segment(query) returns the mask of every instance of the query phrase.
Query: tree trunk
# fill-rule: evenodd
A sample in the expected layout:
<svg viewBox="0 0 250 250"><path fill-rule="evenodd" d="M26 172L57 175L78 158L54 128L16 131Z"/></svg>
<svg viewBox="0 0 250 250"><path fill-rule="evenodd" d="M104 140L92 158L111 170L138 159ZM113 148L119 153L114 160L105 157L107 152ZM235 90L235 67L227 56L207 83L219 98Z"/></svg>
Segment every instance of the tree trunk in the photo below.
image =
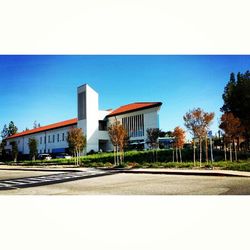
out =
<svg viewBox="0 0 250 250"><path fill-rule="evenodd" d="M79 166L79 151L77 149L77 164L78 162L77 166Z"/></svg>
<svg viewBox="0 0 250 250"><path fill-rule="evenodd" d="M178 162L178 151L176 146L176 162Z"/></svg>
<svg viewBox="0 0 250 250"><path fill-rule="evenodd" d="M229 145L230 155L230 160L232 163L232 145L231 141Z"/></svg>
<svg viewBox="0 0 250 250"><path fill-rule="evenodd" d="M79 148L79 164L81 167L81 152Z"/></svg>
<svg viewBox="0 0 250 250"><path fill-rule="evenodd" d="M118 146L116 146L116 160L118 167L120 165L119 158Z"/></svg>
<svg viewBox="0 0 250 250"><path fill-rule="evenodd" d="M235 154L235 161L237 161L237 145L234 141L233 139L234 144Z"/></svg>
<svg viewBox="0 0 250 250"><path fill-rule="evenodd" d="M152 162L154 162L154 151L153 147L149 148L152 150Z"/></svg>
<svg viewBox="0 0 250 250"><path fill-rule="evenodd" d="M124 163L124 151L123 147L121 151L122 159L122 163Z"/></svg>
<svg viewBox="0 0 250 250"><path fill-rule="evenodd" d="M181 164L182 162L182 157L181 148L179 148L180 160Z"/></svg>
<svg viewBox="0 0 250 250"><path fill-rule="evenodd" d="M77 166L77 159L76 154L76 150L74 150L74 156L75 162L75 166Z"/></svg>
<svg viewBox="0 0 250 250"><path fill-rule="evenodd" d="M207 136L205 138L205 145L206 157L206 161L208 165L208 149Z"/></svg>
<svg viewBox="0 0 250 250"><path fill-rule="evenodd" d="M118 166L117 155L117 147L115 145L115 160L116 166Z"/></svg>
<svg viewBox="0 0 250 250"><path fill-rule="evenodd" d="M76 166L78 166L78 158L77 149L76 152Z"/></svg>
<svg viewBox="0 0 250 250"><path fill-rule="evenodd" d="M227 161L227 157L226 144L224 142L224 151L225 161Z"/></svg>
<svg viewBox="0 0 250 250"><path fill-rule="evenodd" d="M76 153L74 149L73 153L74 157L74 162L76 167Z"/></svg>
<svg viewBox="0 0 250 250"><path fill-rule="evenodd" d="M174 146L172 152L173 158L173 162L175 162L174 157Z"/></svg>
<svg viewBox="0 0 250 250"><path fill-rule="evenodd" d="M120 147L119 148L120 160L120 164L124 163L123 162L122 157L122 151Z"/></svg>
<svg viewBox="0 0 250 250"><path fill-rule="evenodd" d="M195 139L193 139L193 154L194 168L196 164L195 153Z"/></svg>
<svg viewBox="0 0 250 250"><path fill-rule="evenodd" d="M202 139L201 138L199 139L200 143L200 168L202 165Z"/></svg>
<svg viewBox="0 0 250 250"><path fill-rule="evenodd" d="M116 159L115 146L113 147L114 159L114 166L116 166Z"/></svg>

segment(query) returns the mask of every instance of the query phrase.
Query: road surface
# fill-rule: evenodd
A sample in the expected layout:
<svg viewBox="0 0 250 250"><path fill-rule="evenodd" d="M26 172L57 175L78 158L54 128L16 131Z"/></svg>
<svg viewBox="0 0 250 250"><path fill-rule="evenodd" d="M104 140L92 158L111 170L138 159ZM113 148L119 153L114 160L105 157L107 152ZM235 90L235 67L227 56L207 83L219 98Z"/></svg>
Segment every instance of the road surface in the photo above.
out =
<svg viewBox="0 0 250 250"><path fill-rule="evenodd" d="M206 176L165 175L155 174L133 174L117 173L117 174L102 176L91 176L91 178L70 181L52 184L51 183L44 185L22 188L24 187L15 188L8 190L0 190L0 195L84 195L227 195L250 194L250 178L244 177L228 177ZM34 182L42 176L51 175L51 172L27 171L20 172L16 171L0 170L0 181L8 180L8 177L15 178L27 178ZM65 178L70 175L70 173L65 175L60 172L54 174L56 179Z"/></svg>

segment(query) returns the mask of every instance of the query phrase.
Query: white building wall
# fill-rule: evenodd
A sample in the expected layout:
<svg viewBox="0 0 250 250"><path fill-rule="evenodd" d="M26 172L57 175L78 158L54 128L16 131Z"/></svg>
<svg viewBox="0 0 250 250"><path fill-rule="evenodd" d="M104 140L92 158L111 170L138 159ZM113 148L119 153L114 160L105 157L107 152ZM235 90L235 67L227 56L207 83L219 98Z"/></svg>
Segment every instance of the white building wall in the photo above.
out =
<svg viewBox="0 0 250 250"><path fill-rule="evenodd" d="M147 129L152 128L159 128L159 117L158 112L160 108L159 107L155 107L153 108L145 109L133 112L127 113L121 115L113 116L108 118L110 124L114 123L116 120L120 122L122 125L122 118L135 116L138 115L143 114L144 120L144 136L130 137L130 141L133 140L142 140L146 141L147 137Z"/></svg>
<svg viewBox="0 0 250 250"><path fill-rule="evenodd" d="M85 85L80 86L77 91L78 97L78 123L77 127L82 128L84 134L85 134L87 142L86 152L88 152L92 150L97 151L98 151L98 120L99 116L98 97L98 93L93 90L89 85L85 84ZM84 96L85 100L79 100L79 94L84 93ZM83 111L79 113L79 105L83 105L80 108ZM82 117L80 116L83 115Z"/></svg>
<svg viewBox="0 0 250 250"><path fill-rule="evenodd" d="M102 131L98 130L98 140L110 140L108 133L108 131ZM106 116L112 111L104 111L100 110L99 112L98 121L100 120L104 120L106 119L107 121Z"/></svg>
<svg viewBox="0 0 250 250"><path fill-rule="evenodd" d="M67 135L67 133L71 127L76 127L76 125L70 126L68 126L60 128L32 134L27 135L7 140L9 145L12 141L16 141L18 146L18 151L23 154L29 154L29 145L28 147L29 138L34 138L38 141L37 142L38 153L45 153L43 152L49 153L47 152L52 153L53 149L59 149L68 148ZM55 140L53 143L53 134L55 136ZM42 138L42 143L40 143L40 138ZM46 135L46 144L44 139L45 138ZM63 133L64 135L64 141L63 138ZM59 136L59 142L58 139L58 134ZM49 140L49 135L50 137L50 143Z"/></svg>

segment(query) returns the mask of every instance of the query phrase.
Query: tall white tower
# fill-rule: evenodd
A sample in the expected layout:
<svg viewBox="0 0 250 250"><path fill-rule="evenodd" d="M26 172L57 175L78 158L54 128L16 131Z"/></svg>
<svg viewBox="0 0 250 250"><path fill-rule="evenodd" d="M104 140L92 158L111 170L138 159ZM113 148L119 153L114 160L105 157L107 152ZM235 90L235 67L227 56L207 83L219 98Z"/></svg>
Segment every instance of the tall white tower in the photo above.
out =
<svg viewBox="0 0 250 250"><path fill-rule="evenodd" d="M86 152L89 152L91 150L98 151L98 116L99 112L98 97L98 93L91 88L88 84L84 84L84 85L78 87L77 91L78 109L78 122L77 126L78 128L82 128L84 134L85 134L87 142Z"/></svg>

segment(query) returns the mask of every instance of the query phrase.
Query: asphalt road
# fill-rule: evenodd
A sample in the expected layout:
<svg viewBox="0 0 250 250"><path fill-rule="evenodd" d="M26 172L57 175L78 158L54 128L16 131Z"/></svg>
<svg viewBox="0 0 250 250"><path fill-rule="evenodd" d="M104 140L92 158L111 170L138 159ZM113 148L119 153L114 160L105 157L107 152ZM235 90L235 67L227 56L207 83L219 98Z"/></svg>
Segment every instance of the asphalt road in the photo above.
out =
<svg viewBox="0 0 250 250"><path fill-rule="evenodd" d="M32 177L44 175L50 175L54 172L50 171L31 171L15 170L16 171L10 170L1 170L0 173L0 181L3 180L10 179L21 178L28 177ZM58 171L57 173L59 173Z"/></svg>
<svg viewBox="0 0 250 250"><path fill-rule="evenodd" d="M227 195L250 194L250 178L242 177L223 177L201 176L164 175L152 174L115 174L106 176L98 177L67 182L42 186L33 187L8 190L1 190L0 195L82 195L216 195L223 194ZM27 176L37 175L41 175L42 172L31 172L22 173ZM8 175L7 170L5 177ZM1 175L4 173L1 170ZM42 174L49 174L43 172Z"/></svg>

